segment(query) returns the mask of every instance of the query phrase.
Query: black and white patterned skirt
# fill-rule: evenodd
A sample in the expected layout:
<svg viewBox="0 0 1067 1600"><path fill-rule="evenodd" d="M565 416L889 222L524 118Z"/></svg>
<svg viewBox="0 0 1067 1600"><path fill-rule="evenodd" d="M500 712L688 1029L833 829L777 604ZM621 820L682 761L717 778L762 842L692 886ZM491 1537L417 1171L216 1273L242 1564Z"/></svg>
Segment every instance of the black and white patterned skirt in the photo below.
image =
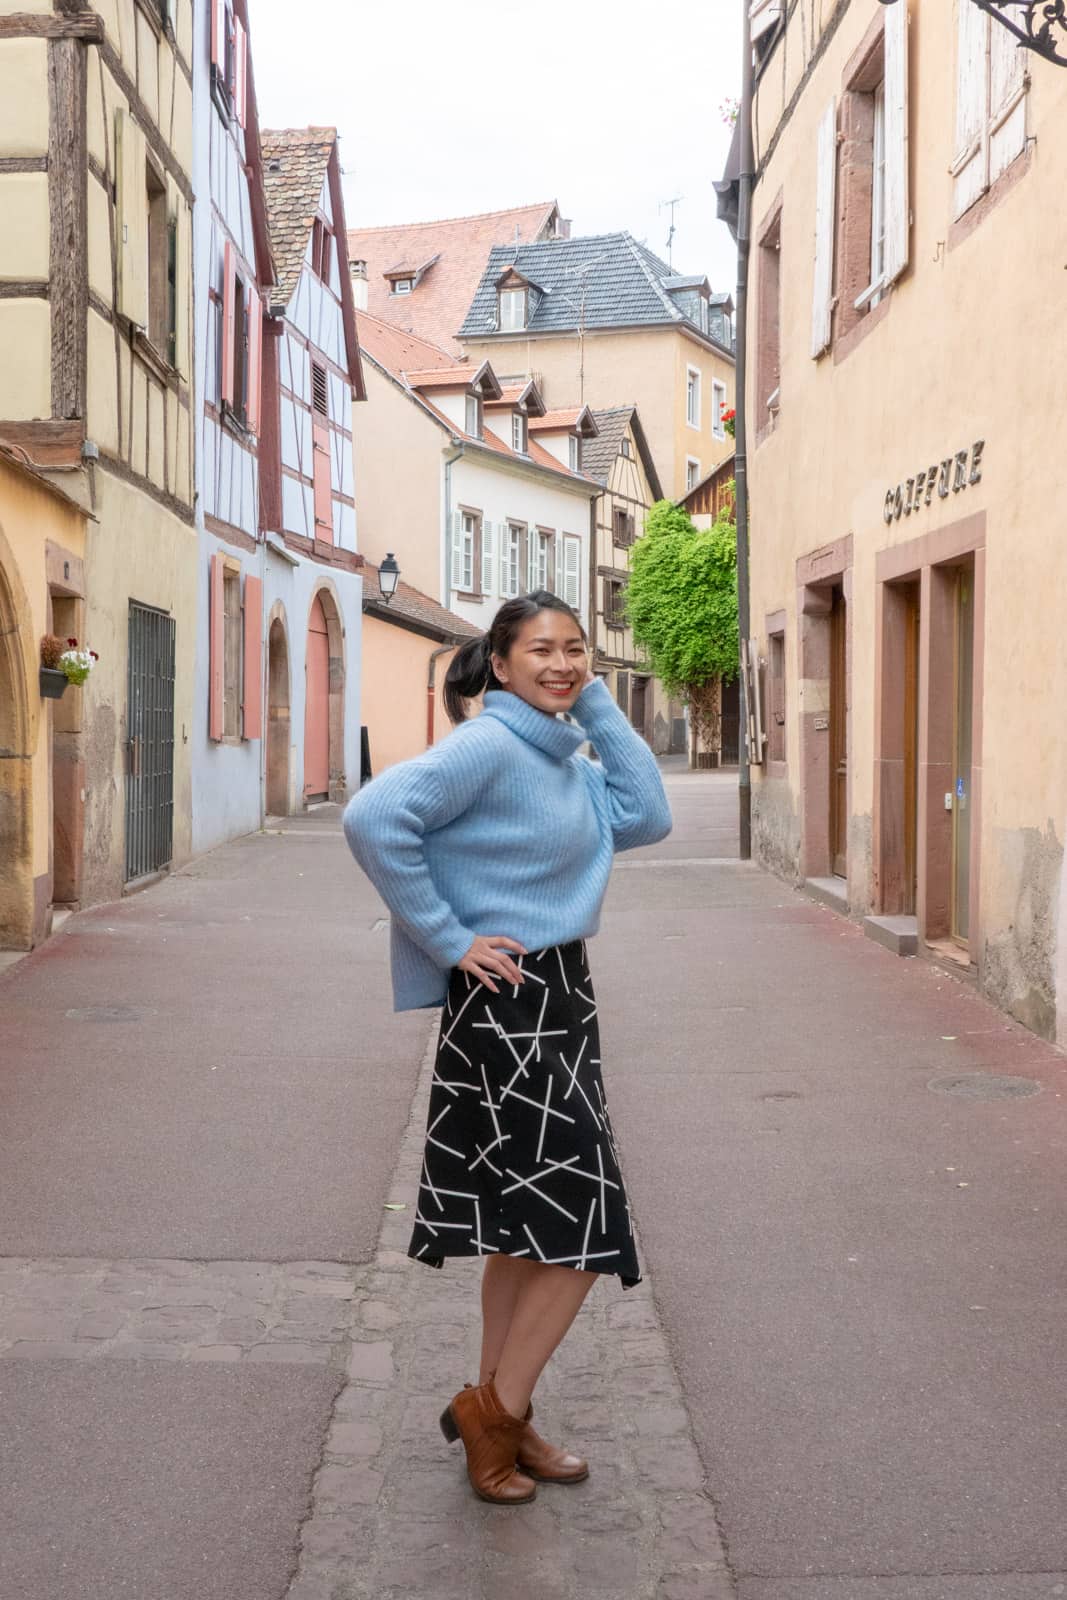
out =
<svg viewBox="0 0 1067 1600"><path fill-rule="evenodd" d="M482 1256L499 1253L620 1276L624 1289L641 1281L630 1214L603 1088L597 1014L583 940L519 957L524 985L502 985L497 995L458 968L452 971L437 1051L416 1220L408 1255L439 1268L446 1256Z"/></svg>

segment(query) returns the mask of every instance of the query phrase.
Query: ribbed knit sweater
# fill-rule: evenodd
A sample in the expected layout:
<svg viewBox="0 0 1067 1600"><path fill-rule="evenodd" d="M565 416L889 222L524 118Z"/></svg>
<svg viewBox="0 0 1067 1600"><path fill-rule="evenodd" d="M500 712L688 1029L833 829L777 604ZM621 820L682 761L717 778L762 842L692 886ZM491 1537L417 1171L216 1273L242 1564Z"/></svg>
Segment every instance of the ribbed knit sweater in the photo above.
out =
<svg viewBox="0 0 1067 1600"><path fill-rule="evenodd" d="M509 691L487 691L482 713L420 756L386 770L351 799L342 818L349 847L391 911L391 963L396 1011L443 1004L450 969L465 956L476 935L510 937L532 951L595 934L615 851L656 842L670 831L672 820L655 758L615 704L606 686L598 680L584 688L572 711L579 727L539 710ZM594 743L599 762L577 754L586 737Z"/></svg>

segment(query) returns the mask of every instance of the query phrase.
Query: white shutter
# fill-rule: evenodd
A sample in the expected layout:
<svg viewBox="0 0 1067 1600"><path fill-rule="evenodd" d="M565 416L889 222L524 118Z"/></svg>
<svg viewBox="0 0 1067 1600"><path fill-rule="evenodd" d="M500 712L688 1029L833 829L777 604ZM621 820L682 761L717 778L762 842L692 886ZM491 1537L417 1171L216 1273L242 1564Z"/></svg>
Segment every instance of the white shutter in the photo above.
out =
<svg viewBox="0 0 1067 1600"><path fill-rule="evenodd" d="M148 279L148 206L146 172L147 145L144 133L130 115L120 107L115 112L117 199L116 208L119 310L137 326L146 328L149 320Z"/></svg>
<svg viewBox="0 0 1067 1600"><path fill-rule="evenodd" d="M885 222L884 277L886 285L893 283L907 265L910 227L908 173L908 12L906 0L900 0L886 11L884 44L885 170Z"/></svg>
<svg viewBox="0 0 1067 1600"><path fill-rule="evenodd" d="M481 591L484 596L490 596L494 593L493 577L494 555L494 525L487 519L483 517L481 527L482 546L481 557Z"/></svg>
<svg viewBox="0 0 1067 1600"><path fill-rule="evenodd" d="M563 597L566 603L577 611L580 607L581 596L580 575L580 541L576 538L567 535L564 540L564 568Z"/></svg>
<svg viewBox="0 0 1067 1600"><path fill-rule="evenodd" d="M499 595L506 598L510 595L508 576L508 570L510 539L510 530L507 522L499 523L498 545L499 580L498 589Z"/></svg>
<svg viewBox="0 0 1067 1600"><path fill-rule="evenodd" d="M817 359L830 344L832 323L835 210L835 184L837 153L836 99L832 98L819 125L817 145L817 172L814 279L811 356ZM713 429L717 419L713 414Z"/></svg>
<svg viewBox="0 0 1067 1600"><path fill-rule="evenodd" d="M1026 133L1025 82L1024 52L1007 28L998 25L990 28L990 87L989 184L993 182L1021 152L1025 146Z"/></svg>
<svg viewBox="0 0 1067 1600"><path fill-rule="evenodd" d="M960 217L984 191L987 184L987 84L988 78L989 18L974 5L972 0L958 0L958 40L955 156L952 169L954 180L954 217Z"/></svg>
<svg viewBox="0 0 1067 1600"><path fill-rule="evenodd" d="M449 584L453 593L463 589L464 564L463 517L461 512L453 511L451 518L452 524L450 532L450 567Z"/></svg>

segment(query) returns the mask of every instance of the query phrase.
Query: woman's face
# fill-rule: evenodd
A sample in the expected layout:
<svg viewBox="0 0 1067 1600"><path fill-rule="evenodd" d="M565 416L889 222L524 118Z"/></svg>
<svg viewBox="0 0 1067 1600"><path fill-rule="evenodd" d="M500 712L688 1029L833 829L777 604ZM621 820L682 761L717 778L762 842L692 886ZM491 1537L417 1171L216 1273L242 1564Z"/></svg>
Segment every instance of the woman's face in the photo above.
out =
<svg viewBox="0 0 1067 1600"><path fill-rule="evenodd" d="M498 682L539 710L551 714L570 711L585 684L588 673L588 656L586 642L577 622L562 612L545 609L523 623L507 656L492 655L492 664Z"/></svg>

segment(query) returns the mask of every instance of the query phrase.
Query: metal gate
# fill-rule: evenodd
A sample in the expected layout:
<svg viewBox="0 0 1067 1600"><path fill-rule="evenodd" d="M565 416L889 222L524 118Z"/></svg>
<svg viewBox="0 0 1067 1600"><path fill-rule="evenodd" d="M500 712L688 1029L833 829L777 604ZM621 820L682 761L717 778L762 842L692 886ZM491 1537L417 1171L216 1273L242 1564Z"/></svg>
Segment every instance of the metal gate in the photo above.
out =
<svg viewBox="0 0 1067 1600"><path fill-rule="evenodd" d="M132 602L129 607L128 648L126 819L126 881L132 880L164 868L171 861L173 826L174 696L175 670L175 620L164 612Z"/></svg>

